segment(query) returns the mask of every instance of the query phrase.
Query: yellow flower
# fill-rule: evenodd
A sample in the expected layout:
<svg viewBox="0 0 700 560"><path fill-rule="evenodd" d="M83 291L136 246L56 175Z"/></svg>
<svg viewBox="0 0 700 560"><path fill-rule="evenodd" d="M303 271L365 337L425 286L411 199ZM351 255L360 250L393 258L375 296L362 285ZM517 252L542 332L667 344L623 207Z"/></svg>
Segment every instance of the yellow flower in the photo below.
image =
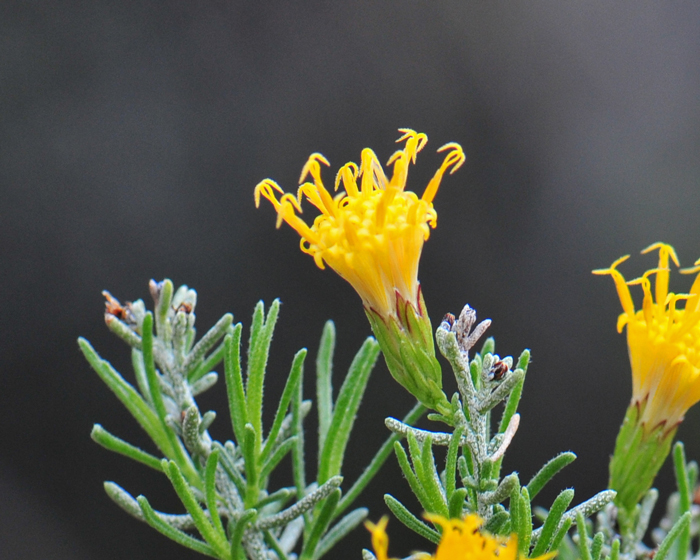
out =
<svg viewBox="0 0 700 560"><path fill-rule="evenodd" d="M335 191L342 182L344 190L332 197L321 180L321 164L330 165L320 153L313 153L302 170L297 196L286 193L272 179L265 179L255 187L255 202L258 207L261 195L269 200L278 212L277 227L284 220L300 234L301 249L312 256L321 269L327 264L354 287L366 307L384 317L397 315L397 296L420 310L418 264L423 245L436 225L437 215L432 203L444 173L449 170L451 174L463 164L465 157L461 147L455 143L444 144L438 151L448 151L447 156L420 198L414 193L405 189L409 165L427 142L427 135L408 129L399 129L403 134L397 142L405 142L405 146L390 158L387 165L393 165L393 175L388 179L373 150L366 148L362 151L360 165L350 162L341 167L336 176ZM321 212L310 227L300 216L302 195ZM313 182L303 182L310 176Z"/></svg>
<svg viewBox="0 0 700 560"><path fill-rule="evenodd" d="M634 525L636 506L651 487L657 474L669 453L678 426L688 409L700 399L700 275L697 276L688 294L677 294L668 291L670 274L669 260L680 266L672 246L656 242L641 253L659 250L658 267L645 272L640 278L627 282L616 267L629 257L621 257L607 269L592 271L596 274L608 274L613 277L623 310L617 321L618 333L626 326L633 385L632 398L616 440L615 449L609 465L609 487L617 492L615 502L618 507L618 521L624 533L631 531ZM641 285L643 293L642 309L635 310L629 285ZM686 273L698 272L700 267L680 271ZM655 280L653 294L650 278L653 274Z"/></svg>
<svg viewBox="0 0 700 560"><path fill-rule="evenodd" d="M362 151L360 165L350 162L341 167L335 178L335 191L342 184L344 190L332 197L321 180L321 164L330 165L321 154L313 153L302 170L297 195L286 193L272 179L266 179L257 185L254 194L257 207L262 196L269 200L278 212L277 227L284 220L299 233L301 250L313 256L320 269L328 265L352 285L361 297L368 318L392 376L424 405L443 414L450 414L451 406L442 390L441 367L435 356L432 328L425 307L418 279L419 260L423 245L436 225L437 215L432 203L445 172L453 173L465 162L465 155L457 143L448 143L437 151L448 153L420 198L413 192L405 190L409 166L427 143L427 135L408 129L399 129L402 134L398 141L406 144L387 161L393 168L392 178L387 177L374 152L369 147ZM321 212L310 226L299 217L302 195ZM304 182L309 175L313 182Z"/></svg>
<svg viewBox="0 0 700 560"><path fill-rule="evenodd" d="M428 514L424 517L442 528L442 536L435 553L431 554L423 552L415 553L414 557L430 560L520 560L525 557L518 555L517 537L514 533L509 538L494 536L479 530L484 521L477 515L471 514L466 516L463 520L455 519L447 519L441 516ZM367 521L366 526L371 531L373 549L377 560L394 560L388 558L388 537L386 533L388 518L384 516L376 525ZM543 560L553 557L556 553L548 553L537 558Z"/></svg>
<svg viewBox="0 0 700 560"><path fill-rule="evenodd" d="M594 271L595 274L609 274L613 277L623 309L617 323L618 333L627 326L627 336L633 383L632 403L639 408L640 416L638 420L649 431L662 425L665 430L672 430L681 422L687 410L700 400L700 273L696 278L688 294L677 294L668 291L669 283L669 259L679 266L678 259L672 246L656 242L641 253L659 250L658 267L648 271L640 278L627 282L616 267L629 256L618 259L607 269ZM628 286L641 284L644 295L642 309L636 311ZM700 267L680 271L687 274L697 272ZM655 278L654 295L650 278L653 274ZM684 309L678 307L684 301Z"/></svg>

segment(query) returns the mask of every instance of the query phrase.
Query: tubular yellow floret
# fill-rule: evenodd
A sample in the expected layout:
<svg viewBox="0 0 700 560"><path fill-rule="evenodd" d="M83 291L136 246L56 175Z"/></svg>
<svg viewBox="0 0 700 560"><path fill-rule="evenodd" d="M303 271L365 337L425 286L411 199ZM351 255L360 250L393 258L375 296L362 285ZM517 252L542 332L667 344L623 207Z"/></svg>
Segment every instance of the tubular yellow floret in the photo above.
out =
<svg viewBox="0 0 700 560"><path fill-rule="evenodd" d="M678 268L680 265L677 256L673 247L667 244L661 242L657 242L644 249L641 253L646 254L657 249L659 250L659 269L664 270L657 274L655 286L656 292L656 302L664 301L668 292L669 278L669 255Z"/></svg>
<svg viewBox="0 0 700 560"><path fill-rule="evenodd" d="M615 284L624 313L622 314L630 316L634 314L634 306L628 286L626 285L623 275L615 268L620 264L628 259L631 255L626 255L614 261L610 267L606 269L597 269L592 271L593 274L600 275L611 275ZM618 320L618 332L621 332L621 327L620 322L622 316Z"/></svg>
<svg viewBox="0 0 700 560"><path fill-rule="evenodd" d="M426 188L422 197L423 200L429 203L432 203L442 179L445 171L451 167L450 174L452 174L464 164L466 157L460 145L455 143L448 143L437 150L440 152L450 150L439 169L438 169Z"/></svg>

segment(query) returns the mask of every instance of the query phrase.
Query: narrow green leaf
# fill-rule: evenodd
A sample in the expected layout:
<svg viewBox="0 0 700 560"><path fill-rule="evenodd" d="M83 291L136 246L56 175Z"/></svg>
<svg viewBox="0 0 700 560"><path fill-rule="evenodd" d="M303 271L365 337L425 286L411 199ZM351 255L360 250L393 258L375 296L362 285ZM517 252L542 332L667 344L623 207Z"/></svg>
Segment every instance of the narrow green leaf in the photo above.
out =
<svg viewBox="0 0 700 560"><path fill-rule="evenodd" d="M222 342L203 362L193 369L188 375L188 382L192 384L208 373L212 371L219 366L219 365L224 358L225 350L225 342ZM233 327L229 326L226 333L227 335L233 333Z"/></svg>
<svg viewBox="0 0 700 560"><path fill-rule="evenodd" d="M573 523L573 518L566 518L562 523L558 529L552 540L547 552L559 550L560 545L564 538L568 533ZM618 543L619 546L619 540Z"/></svg>
<svg viewBox="0 0 700 560"><path fill-rule="evenodd" d="M511 531L520 537L521 527L521 521L523 508L521 504L522 498L519 485L515 485L517 486L512 490L510 500Z"/></svg>
<svg viewBox="0 0 700 560"><path fill-rule="evenodd" d="M467 488L460 488L452 492L449 502L449 517L454 519L455 518L461 519L464 514L464 504L467 494Z"/></svg>
<svg viewBox="0 0 700 560"><path fill-rule="evenodd" d="M502 417L499 426L499 432L504 432L508 425L512 416L516 413L522 393L524 382L524 377L513 389L506 403ZM516 370L521 369L526 375L530 357L530 353L528 349L524 350L519 358Z"/></svg>
<svg viewBox="0 0 700 560"><path fill-rule="evenodd" d="M230 556L231 560L245 560L246 556L242 544L244 533L247 526L255 517L258 512L254 509L248 509L235 522L231 532L230 549Z"/></svg>
<svg viewBox="0 0 700 560"><path fill-rule="evenodd" d="M521 554L525 556L528 555L532 534L532 521L531 504L527 487L521 488L522 499L520 502L521 511L519 512L520 520L520 530L518 534L518 546Z"/></svg>
<svg viewBox="0 0 700 560"><path fill-rule="evenodd" d="M636 542L641 542L646 534L653 511L658 498L658 490L654 488L650 488L646 493L640 503L638 512L636 514L636 520L634 524L634 532L633 537Z"/></svg>
<svg viewBox="0 0 700 560"><path fill-rule="evenodd" d="M112 333L116 335L133 348L140 349L141 345L141 340L138 334L127 324L113 315L106 315L105 318L107 327Z"/></svg>
<svg viewBox="0 0 700 560"><path fill-rule="evenodd" d="M492 337L490 337L485 340L481 350L479 353L481 357L485 356L487 353L494 354L495 352L495 339Z"/></svg>
<svg viewBox="0 0 700 560"><path fill-rule="evenodd" d="M242 444L240 448L244 459L245 469L247 484L245 499L246 507L252 507L258 498L258 464L255 447L255 442L256 438L255 429L251 423L246 423L244 431L244 436Z"/></svg>
<svg viewBox="0 0 700 560"><path fill-rule="evenodd" d="M368 516L368 510L365 508L357 508L349 513L345 516L329 530L319 543L316 550L316 558L323 558L335 545L362 522ZM334 514L337 518L337 506Z"/></svg>
<svg viewBox="0 0 700 560"><path fill-rule="evenodd" d="M473 386L478 391L481 387L481 379L482 363L481 356L477 354L471 362L469 366L469 371ZM465 414L467 414L467 419L470 420L468 413L468 407L465 407Z"/></svg>
<svg viewBox="0 0 700 560"><path fill-rule="evenodd" d="M142 353L139 349L132 348L131 356L132 360L132 366L139 391L145 400L152 405L152 400L144 365Z"/></svg>
<svg viewBox="0 0 700 560"><path fill-rule="evenodd" d="M296 390L292 400L292 423L293 427L292 432L296 437L296 444L292 451L293 478L297 493L298 500L305 498L306 482L304 450L303 409L303 377L302 376L296 386Z"/></svg>
<svg viewBox="0 0 700 560"><path fill-rule="evenodd" d="M576 516L576 521L579 538L579 552L581 560L592 560L592 557L590 547L588 540L589 540L585 519L579 511Z"/></svg>
<svg viewBox="0 0 700 560"><path fill-rule="evenodd" d="M226 535L218 510L216 487L216 474L219 458L219 450L213 450L207 459L205 469L205 492L207 508L214 527L222 540L226 542Z"/></svg>
<svg viewBox="0 0 700 560"><path fill-rule="evenodd" d="M343 497L337 507L334 515L339 516L346 508L350 506L376 474L390 455L395 444L403 437L397 434L392 434L384 442L362 474ZM414 425L426 411L425 407L418 402L401 421L408 425Z"/></svg>
<svg viewBox="0 0 700 560"><path fill-rule="evenodd" d="M445 488L448 502L450 502L455 489L456 481L456 474L457 460L459 449L459 445L463 432L460 428L456 428L453 434L448 447L448 451L446 459L445 478Z"/></svg>
<svg viewBox="0 0 700 560"><path fill-rule="evenodd" d="M163 424L165 424L165 419L167 415L160 388L154 359L153 348L153 316L149 311L144 318L142 326L142 354L150 393L156 413Z"/></svg>
<svg viewBox="0 0 700 560"><path fill-rule="evenodd" d="M297 385L303 373L303 367L305 358L307 353L307 349L300 349L294 357L289 375L278 406L274 420L261 454L261 462L265 463L273 450L283 422L295 391Z"/></svg>
<svg viewBox="0 0 700 560"><path fill-rule="evenodd" d="M527 487L529 494L532 500L554 476L566 466L576 459L576 455L571 452L564 452L547 462L533 478L528 482Z"/></svg>
<svg viewBox="0 0 700 560"><path fill-rule="evenodd" d="M279 463L294 447L297 441L297 436L292 436L286 440L279 446L268 460L262 464L262 469L261 467L259 478L263 480L274 470Z"/></svg>
<svg viewBox="0 0 700 560"><path fill-rule="evenodd" d="M281 509L288 501L296 495L296 488L282 488L261 499L255 506L258 510L265 506L274 502L278 502L277 508Z"/></svg>
<svg viewBox="0 0 700 560"><path fill-rule="evenodd" d="M129 514L139 520L144 520L142 511L138 503L134 497L121 487L115 483L110 481L104 481L103 487L108 496L121 508Z"/></svg>
<svg viewBox="0 0 700 560"><path fill-rule="evenodd" d="M483 492L481 496L482 503L486 505L495 505L500 504L506 500L510 496L513 489L520 485L519 479L517 473L511 473L511 474L503 478L496 488L494 490ZM496 481L492 479L491 484L495 485Z"/></svg>
<svg viewBox="0 0 700 560"><path fill-rule="evenodd" d="M609 558L609 560L619 560L620 552L620 541L617 537L615 540L614 538L611 548L611 552Z"/></svg>
<svg viewBox="0 0 700 560"><path fill-rule="evenodd" d="M566 511L574 496L574 489L568 489L561 492L554 501L545 521L543 525L541 533L533 550L531 556L536 557L540 556L550 549L551 543L563 515Z"/></svg>
<svg viewBox="0 0 700 560"><path fill-rule="evenodd" d="M183 366L189 378L190 374L199 366L204 357L219 341L226 333L233 320L233 314L227 313L202 337L188 354L185 359Z"/></svg>
<svg viewBox="0 0 700 560"><path fill-rule="evenodd" d="M323 449L326 437L331 423L333 412L332 387L332 372L333 358L335 346L336 334L334 323L330 320L325 323L321 338L318 352L316 360L316 369L317 381L316 385L319 429L319 449Z"/></svg>
<svg viewBox="0 0 700 560"><path fill-rule="evenodd" d="M444 517L449 517L449 512L445 496L436 467L432 447L432 439L429 435L423 442L421 454L422 471L424 475L423 485L432 503L432 510L429 510L430 513L436 513Z"/></svg>
<svg viewBox="0 0 700 560"><path fill-rule="evenodd" d="M423 475L422 466L422 454L421 449L413 433L408 432L406 439L408 446L412 465L416 475L422 484Z"/></svg>
<svg viewBox="0 0 700 560"><path fill-rule="evenodd" d="M160 460L154 456L111 434L100 425L95 423L91 432L91 438L97 443L107 449L130 458L162 473Z"/></svg>
<svg viewBox="0 0 700 560"><path fill-rule="evenodd" d="M263 431L262 426L263 392L265 373L273 332L279 314L280 301L276 298L271 305L265 320L261 321L258 317L264 314L264 307L262 302L258 303L255 311L248 352L246 388L247 402L247 414L248 420L253 426L257 435L256 446L261 445Z"/></svg>
<svg viewBox="0 0 700 560"><path fill-rule="evenodd" d="M170 324L167 320L168 314L170 310L173 297L173 284L168 278L159 283L160 285L160 293L155 308L156 334L165 342L170 342L172 336Z"/></svg>
<svg viewBox="0 0 700 560"><path fill-rule="evenodd" d="M196 499L191 489L185 480L176 462L165 459L162 462L162 466L178 496L192 518L198 530L202 536L220 557L224 557L228 551L229 547L224 534L219 534L211 523Z"/></svg>
<svg viewBox="0 0 700 560"><path fill-rule="evenodd" d="M689 484L684 447L682 442L678 441L674 444L673 453L674 470L680 498L679 507L679 513L682 514L690 510L690 505L692 501L691 490Z"/></svg>
<svg viewBox="0 0 700 560"><path fill-rule="evenodd" d="M225 336L225 343L224 365L228 399L232 428L239 446L244 438L244 429L247 422L246 405L246 399L243 384L240 361L240 345L242 326L239 322L234 327L233 333Z"/></svg>
<svg viewBox="0 0 700 560"><path fill-rule="evenodd" d="M495 482L493 474L494 466L494 462L488 458L483 460L480 466L481 491L486 490L491 486L495 485Z"/></svg>
<svg viewBox="0 0 700 560"><path fill-rule="evenodd" d="M332 519L333 513L340 499L341 491L336 488L323 502L319 512L315 517L308 536L308 539L304 539L304 543L299 560L312 560L318 557L316 550L321 538L326 531Z"/></svg>
<svg viewBox="0 0 700 560"><path fill-rule="evenodd" d="M488 532L495 535L502 535L509 534L510 530L506 530L510 525L510 516L507 511L502 510L495 513L484 526L484 529Z"/></svg>
<svg viewBox="0 0 700 560"><path fill-rule="evenodd" d="M595 534L591 548L591 552L592 560L599 560L601 555L603 543L604 543L604 535L601 531Z"/></svg>
<svg viewBox="0 0 700 560"><path fill-rule="evenodd" d="M221 558L211 546L167 524L159 518L144 496L138 496L137 500L141 508L144 518L149 525L165 536L185 547L205 555L216 558Z"/></svg>
<svg viewBox="0 0 700 560"><path fill-rule="evenodd" d="M695 488L698 483L698 463L695 461L691 461L687 463L687 468L689 484L690 488Z"/></svg>
<svg viewBox="0 0 700 560"><path fill-rule="evenodd" d="M172 453L172 446L162 424L153 410L130 384L106 361L100 358L98 354L86 339L78 338L79 346L85 357L94 370L102 380L116 396L163 453L167 455Z"/></svg>
<svg viewBox="0 0 700 560"><path fill-rule="evenodd" d="M168 413L165 407L156 369L153 350L153 315L149 312L145 315L142 325L142 352L144 365L148 382L149 390L155 410L167 439L170 444L170 452L165 452L166 456L176 461L189 482L200 489L201 481L191 459L182 446L181 442L167 422ZM166 289L164 285L169 284L172 293L172 283L167 280L163 282L164 287L161 296Z"/></svg>
<svg viewBox="0 0 700 560"><path fill-rule="evenodd" d="M674 469L679 496L678 514L682 515L690 511L690 506L692 502L692 490L689 483L684 446L682 442L678 441L674 444L673 451L673 457ZM679 532L678 539L675 547L677 560L687 560L690 543L690 524L687 527Z"/></svg>
<svg viewBox="0 0 700 560"><path fill-rule="evenodd" d="M421 504L424 510L429 510L431 502L421 483L410 465L408 458L404 449L400 442L394 442L394 450L400 467L404 476L407 480L411 489Z"/></svg>
<svg viewBox="0 0 700 560"><path fill-rule="evenodd" d="M369 377L380 351L378 343L371 337L365 341L353 360L339 393L324 446L320 453L318 479L318 483L322 484L340 472L342 466L346 448Z"/></svg>
<svg viewBox="0 0 700 560"><path fill-rule="evenodd" d="M278 560L288 560L288 556L287 556L278 540L272 533L270 530L264 530L263 533L265 540L268 544L273 550L277 556Z"/></svg>
<svg viewBox="0 0 700 560"><path fill-rule="evenodd" d="M384 499L387 506L399 521L401 521L404 525L418 534L436 544L440 543L440 534L423 522L414 516L404 505L389 494L385 494Z"/></svg>
<svg viewBox="0 0 700 560"><path fill-rule="evenodd" d="M212 447L220 452L219 463L228 477L234 484L240 496L245 496L246 482L234 463L234 459L229 454L228 450L218 442L214 441Z"/></svg>

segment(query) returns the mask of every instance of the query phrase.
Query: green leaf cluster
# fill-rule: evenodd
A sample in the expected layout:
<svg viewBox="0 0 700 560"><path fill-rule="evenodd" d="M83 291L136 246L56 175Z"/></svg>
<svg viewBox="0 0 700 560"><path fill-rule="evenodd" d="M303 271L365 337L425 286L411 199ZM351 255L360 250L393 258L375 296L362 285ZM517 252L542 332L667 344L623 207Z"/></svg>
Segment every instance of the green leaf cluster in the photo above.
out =
<svg viewBox="0 0 700 560"><path fill-rule="evenodd" d="M234 324L232 315L226 314L197 342L194 328L196 292L184 286L175 291L169 279L159 283L150 282L155 311L149 312L141 300L121 306L109 293L106 321L110 329L131 346L135 385L128 382L82 338L78 343L89 363L153 441L154 452L145 451L115 436L99 424L93 427L92 437L100 445L167 475L186 512L173 515L156 511L145 496L134 497L114 482L105 482L106 493L127 512L183 546L212 557L226 560L319 559L366 518L367 509L350 507L390 454L393 444L401 437L393 433L358 479L344 494L342 468L355 419L379 352L377 341L369 337L355 356L335 399L332 382L335 327L330 321L325 325L316 361L316 394L318 401L318 460L315 479L309 483L303 425L312 405L302 396L306 348L295 354L270 427L263 424L265 381L271 344L281 304L276 299L267 311L261 301L254 310L246 356L242 352L242 324ZM194 397L216 384L222 363L226 383L232 439L225 442L213 441L208 430L217 415L212 411L201 413ZM270 489L270 475L287 460L291 466L294 486ZM425 410L418 405L404 420L411 425Z"/></svg>
<svg viewBox="0 0 700 560"><path fill-rule="evenodd" d="M470 332L475 320L474 311L467 307L457 322L443 322L436 333L439 348L452 366L459 389L452 399L451 414L431 414L428 418L448 424L452 433L417 429L390 418L386 424L392 431L406 436L406 447L397 442L394 449L400 468L423 512L449 518L462 518L468 514L478 514L484 521L485 530L498 535L517 535L520 556L533 558L558 549L578 515L587 517L604 507L616 494L606 490L573 508L569 508L574 498L574 489L564 489L556 498L548 510L533 506L533 500L553 477L577 457L571 452L562 453L548 462L526 485L522 485L517 472L501 477L503 457L517 429L520 418L517 411L530 358L530 351L524 350L513 369L511 357L501 359L495 352L495 340L489 337L470 361L468 355L476 337ZM385 502L394 515L409 528L436 544L440 541L440 526L423 521L395 497L386 494ZM447 447L443 469L438 469L434 449L439 446ZM492 433L491 413L500 404L503 409L496 430ZM536 527L532 509L537 509L540 526ZM476 333L485 331L488 322L477 327Z"/></svg>

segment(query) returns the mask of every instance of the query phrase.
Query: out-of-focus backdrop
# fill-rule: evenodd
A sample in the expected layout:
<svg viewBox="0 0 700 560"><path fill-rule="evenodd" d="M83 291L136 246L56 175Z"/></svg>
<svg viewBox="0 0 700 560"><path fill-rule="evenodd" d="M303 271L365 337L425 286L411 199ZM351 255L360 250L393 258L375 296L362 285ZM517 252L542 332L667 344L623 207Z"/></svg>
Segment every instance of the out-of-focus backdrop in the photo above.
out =
<svg viewBox="0 0 700 560"><path fill-rule="evenodd" d="M258 299L283 301L268 383L269 399L275 399L294 352L304 345L314 352L325 319L335 319L339 336L336 387L355 350L370 332L356 293L331 271L321 271L298 248L298 235L286 226L276 231L273 209L253 207L253 187L268 176L292 191L307 155L318 150L331 160L333 171L371 145L383 160L394 151L399 126L426 132L431 140L409 176L409 186L420 193L441 160L434 151L449 140L462 143L468 158L463 168L445 180L435 201L440 223L424 249L419 276L433 322L469 303L491 320L501 356L532 348L533 359L521 407L522 423L505 463L526 481L554 454L570 449L580 456L540 497L545 507L563 487L576 485L576 504L606 486L608 458L631 391L625 339L614 330L619 305L611 280L589 274L627 252L635 254L622 270L631 277L654 265L655 259L637 252L658 239L674 244L684 266L700 258L700 5L696 2L522 2L426 1L270 2L196 1L38 1L4 2L0 8L0 357L0 538L4 558L141 559L197 558L121 512L102 491L102 480L115 480L135 495L146 492L159 510L180 507L169 484L158 475L98 447L88 436L94 422L127 439L145 445L145 437L80 356L75 338L85 336L126 375L129 371L128 351L103 325L103 288L123 300L148 299L147 280L168 277L197 289L200 332L229 310L246 325ZM361 429L351 444L347 476L356 477L386 434L382 417L403 414L413 403L380 363L360 412ZM418 511L392 457L380 477L361 498L375 519L387 512L381 494L391 491ZM217 438L229 438L223 383L202 398L202 405L220 412L212 431ZM693 409L679 432L692 459L700 457L700 412ZM330 555L334 558L359 558L370 537L361 527ZM403 556L424 544L393 521L391 555ZM667 467L659 482L665 496L673 481ZM690 280L675 276L671 288L683 292Z"/></svg>

